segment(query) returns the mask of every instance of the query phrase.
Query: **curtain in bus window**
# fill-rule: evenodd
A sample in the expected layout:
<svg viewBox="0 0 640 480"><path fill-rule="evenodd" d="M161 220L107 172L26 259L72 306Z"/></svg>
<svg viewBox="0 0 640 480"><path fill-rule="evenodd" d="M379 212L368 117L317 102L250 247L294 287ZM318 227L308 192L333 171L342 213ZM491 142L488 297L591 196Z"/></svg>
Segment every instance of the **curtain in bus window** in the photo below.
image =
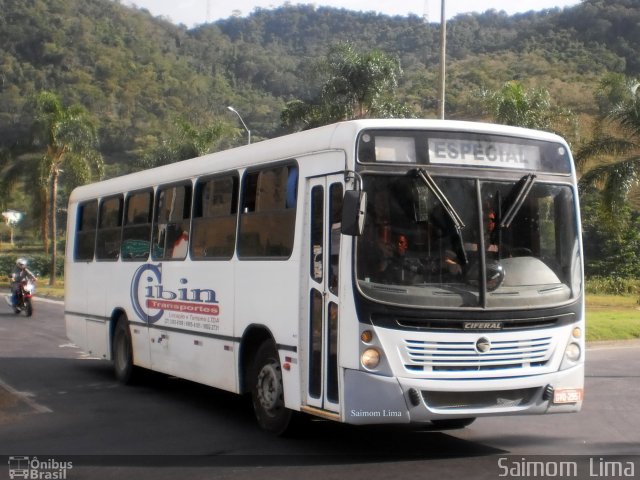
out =
<svg viewBox="0 0 640 480"><path fill-rule="evenodd" d="M121 229L122 224L123 202L123 197L119 196L112 198L106 199L101 202L100 206L96 247L96 259L101 260L116 260L120 254L121 238L122 234Z"/></svg>
<svg viewBox="0 0 640 480"><path fill-rule="evenodd" d="M293 165L274 167L245 174L243 182L243 194L239 233L238 254L240 258L286 258L290 256L293 247L297 189L297 183L291 180L292 176L297 177L297 167Z"/></svg>
<svg viewBox="0 0 640 480"><path fill-rule="evenodd" d="M158 188L156 200L156 210L152 241L152 257L156 260L180 260L186 258L188 250L190 227L191 197L191 184Z"/></svg>
<svg viewBox="0 0 640 480"><path fill-rule="evenodd" d="M121 250L121 258L124 260L146 260L149 256L151 233L151 210L153 202L153 192L149 190L132 194L126 198Z"/></svg>
<svg viewBox="0 0 640 480"><path fill-rule="evenodd" d="M233 255L235 246L237 215L238 179L234 174L225 176L199 180L196 186L194 202L194 213L191 246L191 259L230 259Z"/></svg>
<svg viewBox="0 0 640 480"><path fill-rule="evenodd" d="M75 252L74 259L77 261L91 261L94 257L94 249L96 233L98 202L95 200L78 205L78 217L75 244Z"/></svg>

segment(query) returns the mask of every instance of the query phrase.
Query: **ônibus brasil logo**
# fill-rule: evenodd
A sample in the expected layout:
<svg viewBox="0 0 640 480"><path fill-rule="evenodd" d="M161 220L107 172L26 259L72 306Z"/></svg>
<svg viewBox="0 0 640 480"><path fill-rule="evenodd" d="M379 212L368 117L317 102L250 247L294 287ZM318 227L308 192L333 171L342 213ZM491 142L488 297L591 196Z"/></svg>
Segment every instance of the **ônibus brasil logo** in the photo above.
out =
<svg viewBox="0 0 640 480"><path fill-rule="evenodd" d="M132 280L130 293L133 308L139 318L150 323L155 323L160 320L167 311L207 316L216 316L220 313L215 291L210 289L189 288L187 278L179 278L180 288L173 290L167 289L162 283L162 263L156 265L148 264L143 265L136 270Z"/></svg>

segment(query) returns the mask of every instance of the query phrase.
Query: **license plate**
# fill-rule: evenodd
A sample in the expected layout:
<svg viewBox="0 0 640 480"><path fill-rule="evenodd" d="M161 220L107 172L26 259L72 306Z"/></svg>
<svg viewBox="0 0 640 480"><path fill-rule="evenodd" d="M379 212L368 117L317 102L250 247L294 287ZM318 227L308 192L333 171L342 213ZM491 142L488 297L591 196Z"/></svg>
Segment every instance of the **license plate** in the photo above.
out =
<svg viewBox="0 0 640 480"><path fill-rule="evenodd" d="M583 389L560 389L554 391L553 403L558 404L577 403L583 400Z"/></svg>

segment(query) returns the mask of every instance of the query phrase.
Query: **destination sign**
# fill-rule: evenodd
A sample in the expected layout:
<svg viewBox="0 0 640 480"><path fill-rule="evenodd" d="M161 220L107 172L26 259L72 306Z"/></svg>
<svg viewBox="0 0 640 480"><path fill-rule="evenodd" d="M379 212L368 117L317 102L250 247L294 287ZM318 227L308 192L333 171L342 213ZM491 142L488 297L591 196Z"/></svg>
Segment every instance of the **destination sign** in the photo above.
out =
<svg viewBox="0 0 640 480"><path fill-rule="evenodd" d="M433 164L439 164L458 165L536 170L540 168L540 150L538 146L513 144L501 142L490 142L459 139L446 139L430 138L428 142L429 154L429 162Z"/></svg>

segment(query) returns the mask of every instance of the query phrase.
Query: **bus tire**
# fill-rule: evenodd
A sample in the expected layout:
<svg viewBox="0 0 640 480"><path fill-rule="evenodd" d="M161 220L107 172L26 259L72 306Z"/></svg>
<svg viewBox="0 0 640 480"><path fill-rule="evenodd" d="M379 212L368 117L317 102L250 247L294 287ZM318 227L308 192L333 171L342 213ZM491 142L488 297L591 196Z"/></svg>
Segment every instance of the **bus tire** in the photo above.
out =
<svg viewBox="0 0 640 480"><path fill-rule="evenodd" d="M271 339L262 343L257 351L250 377L251 395L255 414L258 424L264 430L280 435L286 432L291 422L293 411L285 407L284 400L284 391L282 379L282 371L277 350L275 344Z"/></svg>
<svg viewBox="0 0 640 480"><path fill-rule="evenodd" d="M117 380L123 384L131 384L134 378L135 368L133 361L133 354L131 336L127 319L122 315L116 325L114 332L112 349L113 355L113 359L114 373Z"/></svg>
<svg viewBox="0 0 640 480"><path fill-rule="evenodd" d="M444 430L461 429L466 427L473 423L477 418L459 418L457 419L449 419L435 420L431 420L431 422L437 429Z"/></svg>

